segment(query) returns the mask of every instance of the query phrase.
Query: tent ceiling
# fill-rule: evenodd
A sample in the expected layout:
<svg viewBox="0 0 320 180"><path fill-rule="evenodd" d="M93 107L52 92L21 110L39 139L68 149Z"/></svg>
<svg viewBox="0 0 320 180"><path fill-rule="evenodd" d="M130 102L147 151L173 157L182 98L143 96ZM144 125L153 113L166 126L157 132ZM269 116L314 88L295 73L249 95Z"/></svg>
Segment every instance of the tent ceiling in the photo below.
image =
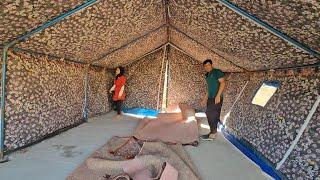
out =
<svg viewBox="0 0 320 180"><path fill-rule="evenodd" d="M318 59L311 56L292 46L283 40L264 29L258 26L252 22L242 17L220 3L219 2L199 1L193 3L184 1L172 0L169 5L170 13L170 22L173 26L189 35L192 38L204 44L208 45L209 48L223 52L228 55L236 57L239 59L233 59L234 63L249 70L257 70L273 68L286 67L315 63Z"/></svg>
<svg viewBox="0 0 320 180"><path fill-rule="evenodd" d="M0 0L0 44L11 41L24 34L39 26L53 18L59 15L84 3L86 0L70 0L66 1L60 0L56 1L48 0L34 0L30 1L26 0L22 1L8 0Z"/></svg>
<svg viewBox="0 0 320 180"><path fill-rule="evenodd" d="M202 0L197 1L171 0L167 1L163 0L139 0L135 1L125 0L121 1L105 0L97 3L71 16L33 36L26 41L15 45L19 48L64 58L80 62L90 63L111 68L129 63L149 52L168 42L172 43L180 49L194 58L201 61L207 58L215 59L215 65L225 71L238 72L244 70L254 71L258 70L299 66L319 62L319 58L311 55L295 47L252 22L244 18L216 1ZM314 1L305 2L300 1L284 2L264 1L251 3L239 0L232 0L232 2L295 39L307 45L314 50L320 50L320 17L320 4ZM18 37L45 22L84 2L85 1L60 1L53 3L49 1L26 2L20 3L3 0L0 10L1 22L0 29L0 40L2 44Z"/></svg>
<svg viewBox="0 0 320 180"><path fill-rule="evenodd" d="M230 0L230 1L266 22L285 33L303 43L320 52L320 1L316 0L305 1L303 0L290 0L276 1L272 0L264 1L258 1L236 0Z"/></svg>
<svg viewBox="0 0 320 180"><path fill-rule="evenodd" d="M179 48L192 57L197 60L202 61L206 59L212 59L214 67L216 67L226 72L240 72L244 70L233 63L233 59L231 59L235 57L224 56L220 56L215 52L206 47L194 40L193 40L187 36L183 33L173 28L170 28L170 39L173 45L177 46L177 48Z"/></svg>
<svg viewBox="0 0 320 180"><path fill-rule="evenodd" d="M56 56L65 57L70 59L88 62L101 58L102 55L131 41L136 38L165 24L164 11L164 7L161 0L144 1L140 0L136 1L127 0L125 1L101 1L71 16L57 24L46 29L42 32L32 37L27 41L20 44L19 48L45 52Z"/></svg>
<svg viewBox="0 0 320 180"><path fill-rule="evenodd" d="M120 65L128 64L129 63L151 51L167 43L167 27L165 26L161 26L163 27L159 28L155 31L153 31L145 36L136 40L131 43L127 44L123 47L113 52L109 53L105 56L99 60L92 64L113 68L117 67Z"/></svg>

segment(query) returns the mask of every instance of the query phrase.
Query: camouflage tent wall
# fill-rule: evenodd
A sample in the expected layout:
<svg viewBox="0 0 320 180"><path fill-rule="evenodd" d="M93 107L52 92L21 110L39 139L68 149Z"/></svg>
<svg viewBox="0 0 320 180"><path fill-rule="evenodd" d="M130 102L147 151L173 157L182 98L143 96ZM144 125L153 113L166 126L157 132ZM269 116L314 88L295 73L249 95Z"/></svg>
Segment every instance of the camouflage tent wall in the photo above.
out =
<svg viewBox="0 0 320 180"><path fill-rule="evenodd" d="M265 0L259 1L229 0L234 5L282 33L282 37L222 4L220 0L140 0L130 1L100 0L70 16L15 44L10 48L7 71L5 122L5 146L7 151L27 145L64 128L79 124L83 117L85 75L88 74L88 104L89 118L110 111L111 107L109 90L114 80L114 68L120 65L125 66L127 79L127 94L126 107L160 108L162 101L171 104L182 102L188 103L200 110L199 101L205 89L204 73L201 64L207 58L213 59L213 66L229 74L221 119L231 112L226 124L230 133L247 142L266 158L275 166L283 156L296 136L319 92L319 72L310 66L319 66L320 58L320 5L318 1L300 1L296 0L280 1ZM49 21L89 1L80 0L60 1L45 0L41 1L20 1L2 0L0 4L0 48L4 46ZM320 156L319 147L320 117L319 106L294 150L279 170L290 179L317 179L320 175ZM252 98L263 81L268 79L279 80L281 84L280 88L264 109L251 104ZM167 89L164 89L164 83L166 64L168 64L168 76ZM236 98L244 86L246 86L239 100L235 103ZM296 44L291 43L288 38L293 39ZM275 73L264 73L274 69ZM299 72L294 68L301 68Z"/></svg>
<svg viewBox="0 0 320 180"><path fill-rule="evenodd" d="M160 109L162 101L164 77L165 69L165 61L166 55L164 47L145 57L141 58L126 66L125 67L127 80L126 91L126 100L124 105L128 108L140 107L141 108Z"/></svg>
<svg viewBox="0 0 320 180"><path fill-rule="evenodd" d="M200 102L204 95L206 90L205 77L205 73L202 66L202 63L185 54L177 49L173 47L171 47L168 56L169 66L168 77L168 93L167 100L169 105L180 103L186 103L191 105L195 108L199 110L205 110L200 106Z"/></svg>
<svg viewBox="0 0 320 180"><path fill-rule="evenodd" d="M126 107L130 108L137 107L156 109L161 109L163 100L164 83L166 67L166 62L168 62L168 75L167 90L166 88L167 93L165 101L166 106L179 103L187 103L198 109L203 109L199 104L200 100L204 94L206 86L204 79L204 72L202 68L202 63L185 54L174 47L169 45L165 51L164 47L149 55L136 61L125 67L127 80L126 90L127 96L125 103Z"/></svg>
<svg viewBox="0 0 320 180"><path fill-rule="evenodd" d="M33 55L19 52L21 53L9 53L7 76L6 117L5 146L7 150L12 150L32 143L40 139L61 129L76 125L83 122L84 90L84 79L87 67L81 64L65 62L59 59L50 59L46 56ZM110 111L110 107L106 93L106 83L110 81L110 74L103 70L99 69L89 68L89 101L88 106L91 116Z"/></svg>
<svg viewBox="0 0 320 180"><path fill-rule="evenodd" d="M112 87L113 83L113 72L107 69L100 67L94 67L90 66L90 67L88 75L88 109L89 117L96 116L110 111L111 109L111 102L109 91L110 87Z"/></svg>
<svg viewBox="0 0 320 180"><path fill-rule="evenodd" d="M227 82L225 101L222 112L221 119L225 119L226 115L230 112L230 116L225 120L229 132L246 141L275 165L281 160L298 133L307 116L320 92L320 73L312 69L306 69L302 72L283 72L267 73L231 74ZM320 161L319 157L320 153L318 151L320 144L318 137L320 131L319 106L316 112L313 116L308 127L303 134L293 152L280 169L289 179L313 179L319 176L319 165ZM256 92L265 80L280 80L281 86L265 107L254 105L251 102ZM231 110L230 108L244 86L245 88L238 101Z"/></svg>
<svg viewBox="0 0 320 180"><path fill-rule="evenodd" d="M300 71L296 71L290 70L286 71L280 70L272 72L267 71L263 72L241 73L227 73L227 83L223 107L221 116L221 120L226 122L228 132L245 141L275 166L281 160L298 133L308 114L316 100L317 96L320 92L320 72L315 68L305 68ZM171 104L183 102L191 105L198 110L204 110L199 104L206 88L202 63L196 60L173 46L171 46L167 52L169 67L168 75L167 104ZM303 134L293 152L281 167L280 171L290 179L304 178L311 179L320 176L319 171L320 155L318 150L320 145L318 138L320 128L319 107L313 116L308 127ZM154 61L158 61L158 66L157 71L152 70L148 73L155 72L159 74L161 58L163 52L158 51L148 56L148 58L154 57L148 61L140 60L136 62L135 72L139 72L137 76L132 75L132 71L129 66L129 78L140 77L139 80L128 80L128 89L135 89L139 92L137 94L130 90L127 102L127 106L154 108L156 99L150 100L148 94L156 94L156 83L151 83L155 80L148 81L151 76L142 76L142 69L151 67L140 64L144 62L149 62L155 65ZM255 94L265 80L280 80L281 86L265 107L254 105L251 102ZM235 104L235 100L243 88L244 89L238 101ZM147 90L145 87L153 87ZM153 106L147 103L153 102Z"/></svg>

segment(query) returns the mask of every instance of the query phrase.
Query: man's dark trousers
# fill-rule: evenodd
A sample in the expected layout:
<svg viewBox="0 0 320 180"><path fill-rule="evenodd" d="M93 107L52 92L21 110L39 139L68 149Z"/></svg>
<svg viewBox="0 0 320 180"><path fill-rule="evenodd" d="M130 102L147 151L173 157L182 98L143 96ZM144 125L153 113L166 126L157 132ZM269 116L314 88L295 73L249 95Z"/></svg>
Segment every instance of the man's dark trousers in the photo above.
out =
<svg viewBox="0 0 320 180"><path fill-rule="evenodd" d="M218 124L220 122L220 118L221 110L223 101L222 97L220 103L216 104L215 103L215 98L208 98L207 103L206 115L207 117L210 128L210 133L215 134L217 132L217 128Z"/></svg>

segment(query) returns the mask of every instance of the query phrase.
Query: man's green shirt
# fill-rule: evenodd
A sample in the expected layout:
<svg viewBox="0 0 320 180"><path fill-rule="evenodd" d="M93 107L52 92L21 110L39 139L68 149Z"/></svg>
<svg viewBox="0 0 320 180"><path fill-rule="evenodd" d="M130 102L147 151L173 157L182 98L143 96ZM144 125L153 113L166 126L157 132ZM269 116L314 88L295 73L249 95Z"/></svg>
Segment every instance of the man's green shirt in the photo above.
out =
<svg viewBox="0 0 320 180"><path fill-rule="evenodd" d="M218 79L224 77L224 73L221 70L217 69L213 69L212 71L206 74L206 79L208 87L208 98L215 98L217 94L219 89L220 83ZM221 94L221 97L223 97L223 94Z"/></svg>

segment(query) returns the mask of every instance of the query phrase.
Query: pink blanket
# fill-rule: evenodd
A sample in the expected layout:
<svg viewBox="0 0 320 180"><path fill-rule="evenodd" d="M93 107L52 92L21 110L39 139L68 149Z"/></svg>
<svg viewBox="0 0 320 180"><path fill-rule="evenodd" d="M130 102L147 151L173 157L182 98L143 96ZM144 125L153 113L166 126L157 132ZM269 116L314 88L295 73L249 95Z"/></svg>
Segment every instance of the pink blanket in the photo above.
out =
<svg viewBox="0 0 320 180"><path fill-rule="evenodd" d="M159 113L157 119L150 119L146 118L141 121L136 129L134 133L134 137L141 140L154 141L159 141L167 143L171 143L192 144L198 141L198 127L197 122L195 118L195 113L194 109L186 105L179 105L179 110L173 107L170 107L171 112L163 113Z"/></svg>

